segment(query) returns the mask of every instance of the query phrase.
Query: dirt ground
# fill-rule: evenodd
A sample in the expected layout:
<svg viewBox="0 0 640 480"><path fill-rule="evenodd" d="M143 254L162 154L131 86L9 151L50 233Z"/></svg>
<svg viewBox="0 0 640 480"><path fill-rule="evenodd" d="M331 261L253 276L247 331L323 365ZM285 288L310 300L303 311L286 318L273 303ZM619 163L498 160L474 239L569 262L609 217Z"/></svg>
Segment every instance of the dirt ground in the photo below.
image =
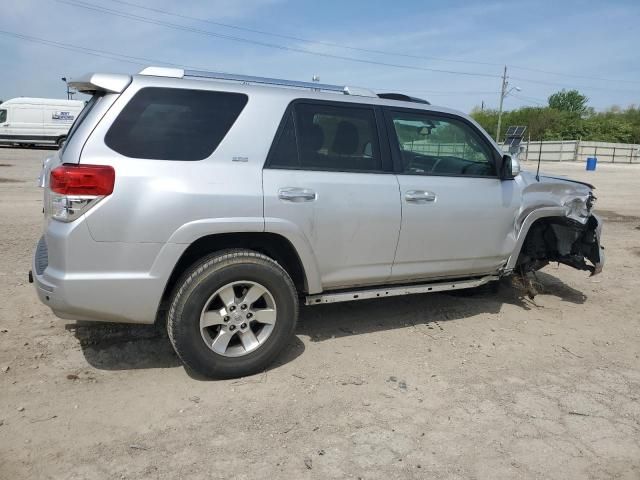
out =
<svg viewBox="0 0 640 480"><path fill-rule="evenodd" d="M597 209L606 219L603 240L608 258L604 272L595 278L563 266L547 266L539 276L544 292L531 301L516 289L504 285L499 292L466 296L435 294L302 308L297 336L272 369L251 378L209 382L184 370L167 341L153 326L83 324L57 319L38 300L27 278L32 251L42 229L41 192L34 184L41 160L52 151L1 148L0 163L0 479L36 479L315 478L458 478L487 479L546 478L640 479L640 165L598 165L597 172L585 172L582 164L543 164L542 170L593 182L597 187Z"/></svg>

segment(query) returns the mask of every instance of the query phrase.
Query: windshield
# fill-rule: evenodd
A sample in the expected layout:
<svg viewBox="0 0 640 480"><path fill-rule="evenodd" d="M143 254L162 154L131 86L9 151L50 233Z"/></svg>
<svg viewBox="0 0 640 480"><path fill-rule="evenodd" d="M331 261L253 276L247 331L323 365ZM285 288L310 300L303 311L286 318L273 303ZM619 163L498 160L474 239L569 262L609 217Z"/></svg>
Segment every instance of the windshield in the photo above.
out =
<svg viewBox="0 0 640 480"><path fill-rule="evenodd" d="M67 136L66 140L62 149L61 154L63 154L70 140L80 125L87 115L91 110L98 102L102 95L103 94L97 93L92 96L92 97L85 105L83 109L77 117L73 123Z"/></svg>
<svg viewBox="0 0 640 480"><path fill-rule="evenodd" d="M5 123L7 118L7 110L5 109L0 109L0 123Z"/></svg>

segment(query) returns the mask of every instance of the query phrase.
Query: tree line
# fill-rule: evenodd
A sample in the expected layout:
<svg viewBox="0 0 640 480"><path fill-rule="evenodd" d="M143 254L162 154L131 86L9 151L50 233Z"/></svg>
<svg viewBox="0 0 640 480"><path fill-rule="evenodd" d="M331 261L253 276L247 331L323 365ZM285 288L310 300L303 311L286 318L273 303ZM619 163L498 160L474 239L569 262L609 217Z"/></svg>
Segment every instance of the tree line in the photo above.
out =
<svg viewBox="0 0 640 480"><path fill-rule="evenodd" d="M562 90L548 97L548 106L532 107L523 107L503 113L502 118L503 128L500 141L504 141L504 132L508 126L527 126L527 133L533 141L546 140L583 140L622 143L640 143L640 107L633 105L623 109L615 105L604 111L598 112L588 106L588 98L576 90ZM498 120L498 111L493 109L481 109L477 107L472 110L471 115L483 128L495 138Z"/></svg>

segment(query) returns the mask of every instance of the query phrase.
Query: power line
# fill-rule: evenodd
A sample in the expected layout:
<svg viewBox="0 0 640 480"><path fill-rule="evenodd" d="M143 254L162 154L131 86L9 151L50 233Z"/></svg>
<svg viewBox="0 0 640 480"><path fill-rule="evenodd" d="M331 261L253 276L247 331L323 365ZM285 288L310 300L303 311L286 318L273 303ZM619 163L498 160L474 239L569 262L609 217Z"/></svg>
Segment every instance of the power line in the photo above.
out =
<svg viewBox="0 0 640 480"><path fill-rule="evenodd" d="M308 54L322 57L375 65L419 71L425 71L444 74L468 76L491 78L499 78L499 75L483 73L429 68L412 65L390 63L313 51L301 48L253 40L247 38L213 32L193 27L189 27L169 22L162 21L99 6L89 3L76 0L55 0L58 2L118 17L188 32L245 43L292 52Z"/></svg>
<svg viewBox="0 0 640 480"><path fill-rule="evenodd" d="M112 9L79 0L54 0L58 2L118 17L154 25L162 26L173 29L183 31L250 44L292 52L308 54L317 56L367 64L419 71L424 71L447 74L491 78L501 78L495 74L437 69L412 65L390 63L314 51L301 48L253 40L247 38L224 34L149 18ZM518 77L511 77L526 82L547 85L553 85L568 88L580 88L586 90L603 90L610 91L611 87L603 87L562 84ZM628 91L618 89L617 92L624 93L638 93L635 91Z"/></svg>
<svg viewBox="0 0 640 480"><path fill-rule="evenodd" d="M591 80L607 82L617 82L635 84L640 84L640 81L627 80L619 79L611 79L599 77L588 76L577 74L573 74L563 73L546 70L539 69L528 67L517 66L513 65L509 65L511 69L516 69L520 70L533 72L566 77L583 79L586 80Z"/></svg>
<svg viewBox="0 0 640 480"><path fill-rule="evenodd" d="M375 54L426 60L432 60L444 62L481 65L502 67L502 63L468 60L455 59L432 56L410 54L399 52L371 49L342 44L336 42L322 41L250 28L206 19L146 6L123 0L110 0L119 4L178 18L205 23L226 28L269 36L311 44L321 45L330 47ZM575 74L571 74L514 65L507 65L511 68L526 71L589 80L638 84L640 81L617 79L613 79Z"/></svg>
<svg viewBox="0 0 640 480"><path fill-rule="evenodd" d="M184 65L157 59L127 55L111 51L102 50L75 45L41 38L8 31L0 30L0 35L11 37L21 40L44 45L73 52L142 66L147 66L151 64L198 70L207 70L201 66ZM392 89L366 87L376 91L394 91L413 92L431 95L442 95L446 96L486 94L492 94L496 92L453 91L406 90L391 88Z"/></svg>
<svg viewBox="0 0 640 480"><path fill-rule="evenodd" d="M189 66L185 65L181 65L161 60L127 55L108 51L89 48L66 43L59 42L40 38L8 31L0 30L0 34L35 43L43 44L49 46L88 55L105 58L122 62L143 66L151 64L156 64L182 68L185 67L193 69L201 69L202 67Z"/></svg>
<svg viewBox="0 0 640 480"><path fill-rule="evenodd" d="M512 92L511 96L518 99L522 100L526 102L535 104L539 106L545 106L545 104L531 97L524 96L519 94L513 94Z"/></svg>
<svg viewBox="0 0 640 480"><path fill-rule="evenodd" d="M613 88L609 87L601 87L584 85L580 85L572 84L570 85L562 83L537 80L521 77L516 77L512 76L509 78L523 82L543 85L559 87L568 88L579 88L585 90L603 90L611 92ZM639 92L636 90L621 90L616 88L614 92L623 93L629 93L636 94Z"/></svg>
<svg viewBox="0 0 640 480"><path fill-rule="evenodd" d="M326 46L330 47L375 54L426 60L434 60L444 62L482 65L491 66L502 66L498 63L469 60L451 59L440 57L393 52L382 50L370 49L341 44L334 42L316 40L290 35L282 34L225 23L210 20L204 18L196 17L142 5L135 3L122 0L110 0L113 2L165 15L209 24L226 28L269 36L311 44Z"/></svg>

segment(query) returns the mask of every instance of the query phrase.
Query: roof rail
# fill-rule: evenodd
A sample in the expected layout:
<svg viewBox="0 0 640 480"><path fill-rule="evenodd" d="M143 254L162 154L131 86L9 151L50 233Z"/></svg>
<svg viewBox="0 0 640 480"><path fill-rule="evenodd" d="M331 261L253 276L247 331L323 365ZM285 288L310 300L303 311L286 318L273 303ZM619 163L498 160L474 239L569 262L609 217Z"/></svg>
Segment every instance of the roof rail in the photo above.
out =
<svg viewBox="0 0 640 480"><path fill-rule="evenodd" d="M380 93L376 95L380 98L392 100L412 102L415 103L420 103L430 105L432 104L429 101L419 98L399 93Z"/></svg>
<svg viewBox="0 0 640 480"><path fill-rule="evenodd" d="M191 70L184 70L184 78L190 77L236 81L249 84L260 84L281 86L299 88L304 88L319 91L328 91L350 95L367 96L374 97L377 95L372 91L367 89L327 84L272 78L214 72Z"/></svg>
<svg viewBox="0 0 640 480"><path fill-rule="evenodd" d="M373 91L365 88L324 84L313 82L306 82L291 80L262 77L195 70L184 70L177 68L155 67L147 67L138 73L141 75L169 77L174 78L200 78L233 81L237 81L247 84L259 84L311 89L315 91L327 91L351 95L374 97L378 97Z"/></svg>

